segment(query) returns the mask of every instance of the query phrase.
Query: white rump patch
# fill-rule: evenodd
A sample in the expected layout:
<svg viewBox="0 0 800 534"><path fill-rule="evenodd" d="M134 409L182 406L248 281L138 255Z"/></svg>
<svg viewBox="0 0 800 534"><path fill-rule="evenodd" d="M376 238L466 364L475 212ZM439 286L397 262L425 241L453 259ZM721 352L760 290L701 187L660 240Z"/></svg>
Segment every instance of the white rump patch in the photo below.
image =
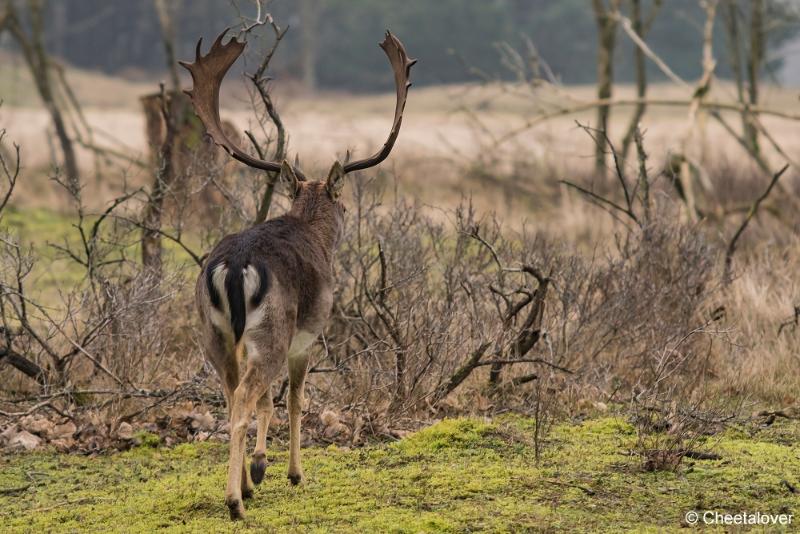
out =
<svg viewBox="0 0 800 534"><path fill-rule="evenodd" d="M216 290L220 300L221 310L214 306L210 306L210 318L213 324L222 331L231 331L230 316L228 301L224 283L227 272L226 267L222 262L213 269L211 278L213 286Z"/></svg>
<svg viewBox="0 0 800 534"><path fill-rule="evenodd" d="M252 265L248 265L243 271L243 291L249 308L249 302L252 297L258 290L261 286L262 282L256 269Z"/></svg>
<svg viewBox="0 0 800 534"><path fill-rule="evenodd" d="M256 308L251 308L250 302L253 295L259 290L261 283L268 283L268 281L261 281L258 272L252 265L248 265L243 271L243 289L246 306L246 314L245 331L261 322L265 313L265 305L267 300L266 295Z"/></svg>

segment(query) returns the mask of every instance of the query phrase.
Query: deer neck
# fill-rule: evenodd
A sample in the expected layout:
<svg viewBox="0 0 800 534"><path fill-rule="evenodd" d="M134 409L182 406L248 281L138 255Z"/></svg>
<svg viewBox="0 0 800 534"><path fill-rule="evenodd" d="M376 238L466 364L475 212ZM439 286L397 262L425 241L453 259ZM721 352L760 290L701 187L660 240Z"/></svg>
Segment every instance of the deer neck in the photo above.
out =
<svg viewBox="0 0 800 534"><path fill-rule="evenodd" d="M332 261L333 255L339 239L342 224L341 219L336 212L335 206L331 205L325 205L315 202L296 203L292 207L289 214L307 224L314 238L314 242L319 244L322 251L328 261Z"/></svg>

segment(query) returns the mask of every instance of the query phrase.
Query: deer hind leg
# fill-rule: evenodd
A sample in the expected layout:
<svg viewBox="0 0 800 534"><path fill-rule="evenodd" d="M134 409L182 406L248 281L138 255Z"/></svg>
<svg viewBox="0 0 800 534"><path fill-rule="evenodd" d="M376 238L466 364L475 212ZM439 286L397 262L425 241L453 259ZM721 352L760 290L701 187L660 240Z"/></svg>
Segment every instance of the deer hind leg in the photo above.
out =
<svg viewBox="0 0 800 534"><path fill-rule="evenodd" d="M240 352L244 346L234 347L232 342L226 338L214 325L208 325L205 347L207 359L215 369L221 381L226 402L229 422L232 426L232 414L234 398L234 394L240 382L239 378L240 372L239 368ZM241 469L241 494L243 498L252 498L254 486L248 477L244 462L242 460ZM245 417L249 418L249 414Z"/></svg>
<svg viewBox="0 0 800 534"><path fill-rule="evenodd" d="M269 425L274 411L271 387L267 387L265 394L258 401L256 407L257 431L256 445L250 465L250 475L253 483L260 484L263 479L266 467L266 438Z"/></svg>
<svg viewBox="0 0 800 534"><path fill-rule="evenodd" d="M289 393L288 402L290 437L290 448L288 477L293 485L299 484L303 479L303 473L300 456L300 442L301 412L304 399L304 385L307 371L308 357L304 351L299 354L290 352L288 360L289 382Z"/></svg>
<svg viewBox="0 0 800 534"><path fill-rule="evenodd" d="M216 370L223 387L223 391L226 401L229 423L233 424L231 419L234 393L239 384L239 363L241 359L242 343L237 347L227 346L220 335L209 345L209 359ZM248 499L253 496L254 485L248 477L244 461L242 464L241 491L243 498Z"/></svg>
<svg viewBox="0 0 800 534"><path fill-rule="evenodd" d="M267 388L267 383L262 369L253 365L248 365L248 369L233 393L231 407L231 421L229 461L229 465L225 499L232 519L240 519L244 517L244 507L242 502L243 488L247 487L247 472L244 468L245 456L245 440L250 416L255 408L256 404Z"/></svg>

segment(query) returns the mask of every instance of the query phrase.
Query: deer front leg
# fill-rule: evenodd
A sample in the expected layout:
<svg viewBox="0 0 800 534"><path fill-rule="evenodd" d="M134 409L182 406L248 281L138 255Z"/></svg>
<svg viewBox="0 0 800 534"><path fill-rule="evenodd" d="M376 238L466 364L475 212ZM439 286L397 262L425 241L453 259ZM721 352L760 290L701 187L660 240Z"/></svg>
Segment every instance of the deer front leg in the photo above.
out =
<svg viewBox="0 0 800 534"><path fill-rule="evenodd" d="M288 359L289 377L289 396L288 401L290 436L290 447L288 477L293 485L299 484L303 479L303 473L300 456L300 446L301 414L304 397L304 384L307 372L308 356L304 354L290 354Z"/></svg>
<svg viewBox="0 0 800 534"><path fill-rule="evenodd" d="M256 445L250 465L250 475L253 483L260 484L263 479L266 467L266 438L269 425L274 409L272 395L272 390L269 386L266 392L256 404L257 432Z"/></svg>
<svg viewBox="0 0 800 534"><path fill-rule="evenodd" d="M260 369L249 367L242 380L236 388L232 396L230 428L230 446L228 472L225 500L230 512L231 519L240 519L244 517L244 507L242 502L243 488L247 489L247 472L244 467L245 443L249 417L255 408L256 403L263 394L266 388Z"/></svg>

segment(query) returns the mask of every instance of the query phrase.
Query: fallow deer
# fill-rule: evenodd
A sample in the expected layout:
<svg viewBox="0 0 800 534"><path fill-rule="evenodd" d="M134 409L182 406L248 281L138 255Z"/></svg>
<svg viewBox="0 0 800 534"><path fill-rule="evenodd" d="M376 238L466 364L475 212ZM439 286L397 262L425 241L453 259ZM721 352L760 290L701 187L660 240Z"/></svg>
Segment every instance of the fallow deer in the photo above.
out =
<svg viewBox="0 0 800 534"><path fill-rule="evenodd" d="M228 407L230 426L230 449L225 501L233 520L244 516L242 498L252 496L253 485L262 482L266 466L266 434L273 410L271 386L287 362L289 381L288 405L290 436L288 477L292 484L299 484L303 478L300 456L300 423L307 366L306 351L323 330L331 311L334 285L332 263L337 243L341 236L345 209L340 200L344 176L351 172L375 166L388 157L398 136L408 91L410 68L416 61L409 58L401 42L388 31L380 46L387 55L393 71L396 88L396 104L393 124L386 142L372 157L346 163L334 162L325 181L308 181L300 170L285 162L265 161L252 157L230 140L223 129L219 113L220 85L226 73L243 51L245 44L234 38L222 44L226 31L216 39L207 55L200 54L202 40L198 41L195 63L181 63L192 74L193 88L187 93L212 139L235 159L251 167L276 172L288 183L293 201L288 213L222 239L209 255L196 284L196 303L201 317L206 356L220 377ZM257 438L248 476L245 466L246 433L250 417L255 410L257 421ZM246 351L244 371L240 377L240 363Z"/></svg>

